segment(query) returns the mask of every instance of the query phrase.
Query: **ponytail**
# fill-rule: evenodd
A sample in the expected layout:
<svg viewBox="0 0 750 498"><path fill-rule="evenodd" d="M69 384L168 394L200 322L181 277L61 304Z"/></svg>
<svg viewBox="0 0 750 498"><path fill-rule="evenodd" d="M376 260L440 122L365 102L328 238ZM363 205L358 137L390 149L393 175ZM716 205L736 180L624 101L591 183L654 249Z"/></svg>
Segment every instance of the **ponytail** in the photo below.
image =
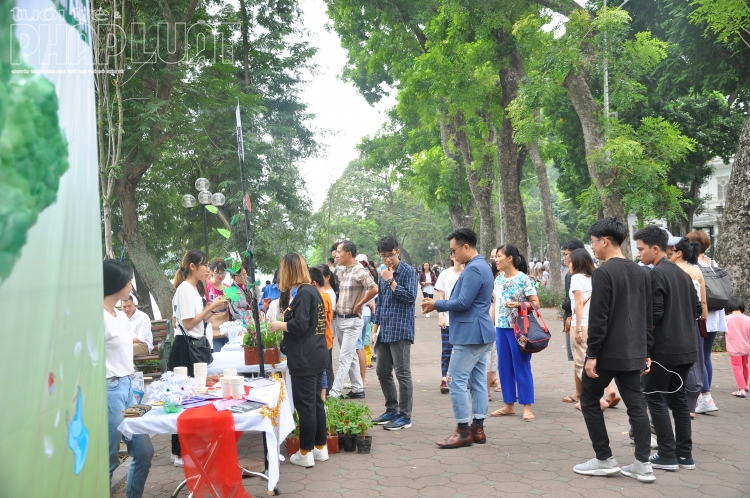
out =
<svg viewBox="0 0 750 498"><path fill-rule="evenodd" d="M519 252L518 248L510 244L506 244L497 248L497 251L501 251L507 256L511 257L513 262L514 267L519 271L523 273L528 273L528 268L526 260L524 256Z"/></svg>
<svg viewBox="0 0 750 498"><path fill-rule="evenodd" d="M199 250L191 250L186 252L182 259L180 267L176 272L173 285L175 289L190 276L190 265L192 264L196 266L204 265L208 264L209 259L207 254ZM199 282L201 288L203 287L201 282Z"/></svg>

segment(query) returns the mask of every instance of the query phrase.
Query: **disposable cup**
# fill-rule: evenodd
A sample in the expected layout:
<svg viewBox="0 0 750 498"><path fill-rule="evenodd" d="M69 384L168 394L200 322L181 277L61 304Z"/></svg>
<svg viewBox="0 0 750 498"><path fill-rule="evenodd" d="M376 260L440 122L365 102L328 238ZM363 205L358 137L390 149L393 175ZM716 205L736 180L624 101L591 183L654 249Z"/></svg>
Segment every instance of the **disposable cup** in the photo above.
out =
<svg viewBox="0 0 750 498"><path fill-rule="evenodd" d="M205 373L201 375L201 374L196 373L195 377L196 387L199 388L205 388L206 386L206 377Z"/></svg>
<svg viewBox="0 0 750 498"><path fill-rule="evenodd" d="M174 369L173 370L175 375L182 375L187 376L188 372L188 368L186 367L174 367Z"/></svg>
<svg viewBox="0 0 750 498"><path fill-rule="evenodd" d="M237 369L233 368L225 368L223 371L223 376L227 377L236 376L237 374Z"/></svg>
<svg viewBox="0 0 750 498"><path fill-rule="evenodd" d="M207 364L205 363L194 363L193 368L195 373L196 372L206 372L207 370Z"/></svg>
<svg viewBox="0 0 750 498"><path fill-rule="evenodd" d="M219 379L222 393L222 397L225 399L231 399L232 395L230 381L230 377L223 377Z"/></svg>
<svg viewBox="0 0 750 498"><path fill-rule="evenodd" d="M231 393L233 399L242 399L245 393L244 390L244 377L240 376L234 376L230 377L230 381Z"/></svg>

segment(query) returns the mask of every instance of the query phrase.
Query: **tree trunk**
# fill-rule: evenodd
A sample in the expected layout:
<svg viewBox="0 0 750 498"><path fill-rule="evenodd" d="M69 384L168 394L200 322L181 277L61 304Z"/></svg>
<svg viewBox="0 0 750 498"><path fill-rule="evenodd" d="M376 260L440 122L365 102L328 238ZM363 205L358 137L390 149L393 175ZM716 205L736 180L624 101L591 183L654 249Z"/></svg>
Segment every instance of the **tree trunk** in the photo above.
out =
<svg viewBox="0 0 750 498"><path fill-rule="evenodd" d="M475 167L471 146L470 139L466 130L466 124L464 114L459 112L453 117L454 124L448 126L447 130L451 133L452 142L461 154L465 168L466 175L470 190L478 211L480 220L479 239L479 252L488 259L492 248L496 246L494 213L492 199L493 183L492 158L485 155L480 166ZM491 137L494 142L494 130L491 130Z"/></svg>
<svg viewBox="0 0 750 498"><path fill-rule="evenodd" d="M151 304L150 293L150 289L137 270L134 273L136 286L135 293L138 300L138 307L149 316L151 320L155 319Z"/></svg>
<svg viewBox="0 0 750 498"><path fill-rule="evenodd" d="M720 228L719 239L717 246L716 259L727 271L731 276L734 294L742 297L746 303L750 303L750 266L748 262L750 255L747 242L747 235L750 224L750 114L747 115L740 138L729 182L722 223Z"/></svg>
<svg viewBox="0 0 750 498"><path fill-rule="evenodd" d="M529 253L528 234L525 212L520 191L523 165L526 159L527 147L516 144L513 138L513 132L511 120L504 115L502 122L499 137L497 142L498 164L502 195L503 211L504 242L515 245L524 256L528 257ZM511 102L518 95L519 81L524 75L523 63L518 52L514 49L509 56L510 60L501 68L499 73L502 90L502 106L505 110ZM504 33L501 38L504 42Z"/></svg>
<svg viewBox="0 0 750 498"><path fill-rule="evenodd" d="M553 292L559 292L564 290L560 273L557 269L559 260L559 248L556 231L555 221L552 206L551 193L548 179L546 166L543 161L539 152L538 144L534 143L529 148L529 154L536 171L538 187L540 191L543 211L544 215L544 223L547 245L546 256L550 264L550 287Z"/></svg>
<svg viewBox="0 0 750 498"><path fill-rule="evenodd" d="M456 188L462 191L464 179L462 173L465 171L463 163L460 157L450 150L448 143L453 132L453 127L448 128L445 117L440 120L441 145L445 156L454 161L456 165L455 175L456 177ZM460 202L454 205L449 206L450 217L453 229L469 227L473 227L473 198L470 199L465 208Z"/></svg>
<svg viewBox="0 0 750 498"><path fill-rule="evenodd" d="M602 110L592 94L582 70L571 70L567 75L563 83L573 104L582 126L584 137L584 143L589 174L600 195L604 217L616 217L625 224L629 235L630 229L627 225L627 216L621 194L617 191L609 188L615 179L614 169L602 164L594 159L594 153L602 149L605 143L600 120ZM630 235L622 244L622 252L626 258L632 258L630 247Z"/></svg>
<svg viewBox="0 0 750 498"><path fill-rule="evenodd" d="M138 219L137 202L135 195L137 180L131 182L123 175L115 181L115 188L119 201L122 218L122 226L121 235L129 256L136 270L141 276L146 285L152 292L159 308L162 318L169 319L172 315L172 300L174 289L172 284L157 263L150 254L143 240Z"/></svg>

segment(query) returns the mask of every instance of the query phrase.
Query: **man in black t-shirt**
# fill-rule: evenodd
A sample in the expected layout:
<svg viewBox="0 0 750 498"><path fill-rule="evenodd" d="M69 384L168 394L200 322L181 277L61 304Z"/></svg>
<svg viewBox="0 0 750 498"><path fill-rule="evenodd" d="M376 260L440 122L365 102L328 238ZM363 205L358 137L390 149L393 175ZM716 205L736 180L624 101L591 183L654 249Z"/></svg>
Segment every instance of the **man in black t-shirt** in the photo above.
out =
<svg viewBox="0 0 750 498"><path fill-rule="evenodd" d="M593 273L586 357L582 379L581 408L596 457L573 468L576 473L594 476L608 476L619 472L642 482L655 482L650 461L650 430L645 398L640 386L640 376L649 372L650 360L647 356L647 347L652 327L652 310L650 277L647 271L623 256L620 245L627 239L627 227L615 218L603 218L590 227L588 231L592 250L599 261L607 261ZM612 453L599 400L613 378L616 382L627 410L636 445L634 463L621 468Z"/></svg>

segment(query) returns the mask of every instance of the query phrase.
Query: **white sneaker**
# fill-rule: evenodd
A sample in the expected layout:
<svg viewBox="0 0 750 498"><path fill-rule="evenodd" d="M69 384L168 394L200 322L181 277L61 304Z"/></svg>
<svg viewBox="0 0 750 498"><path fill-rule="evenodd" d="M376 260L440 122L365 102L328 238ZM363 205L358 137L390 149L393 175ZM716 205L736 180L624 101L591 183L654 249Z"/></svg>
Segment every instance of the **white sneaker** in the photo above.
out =
<svg viewBox="0 0 750 498"><path fill-rule="evenodd" d="M316 447L312 451L313 457L315 461L325 461L329 460L329 456L327 446L323 446L325 447L319 451Z"/></svg>
<svg viewBox="0 0 750 498"><path fill-rule="evenodd" d="M594 458L582 464L574 466L574 472L584 475L597 476L606 476L613 475L621 471L615 456L613 456L608 459L603 461L596 458Z"/></svg>
<svg viewBox="0 0 750 498"><path fill-rule="evenodd" d="M173 462L178 458L175 454L172 453L170 457L170 461Z"/></svg>
<svg viewBox="0 0 750 498"><path fill-rule="evenodd" d="M430 318L431 316L430 312L429 314L428 312L426 315L426 318Z"/></svg>
<svg viewBox="0 0 750 498"><path fill-rule="evenodd" d="M302 455L300 450L290 457L290 463L296 465L303 467L309 468L314 466L315 462L313 452L309 452L305 455Z"/></svg>
<svg viewBox="0 0 750 498"><path fill-rule="evenodd" d="M718 411L714 401L710 395L708 396L700 396L696 408L695 413L706 413Z"/></svg>
<svg viewBox="0 0 750 498"><path fill-rule="evenodd" d="M175 455L175 459L173 461L174 466L177 467L183 467L183 460L182 458Z"/></svg>
<svg viewBox="0 0 750 498"><path fill-rule="evenodd" d="M634 478L641 482L654 482L656 478L653 473L652 466L650 462L645 463L635 460L633 464L625 466L621 469L621 473L626 476Z"/></svg>

